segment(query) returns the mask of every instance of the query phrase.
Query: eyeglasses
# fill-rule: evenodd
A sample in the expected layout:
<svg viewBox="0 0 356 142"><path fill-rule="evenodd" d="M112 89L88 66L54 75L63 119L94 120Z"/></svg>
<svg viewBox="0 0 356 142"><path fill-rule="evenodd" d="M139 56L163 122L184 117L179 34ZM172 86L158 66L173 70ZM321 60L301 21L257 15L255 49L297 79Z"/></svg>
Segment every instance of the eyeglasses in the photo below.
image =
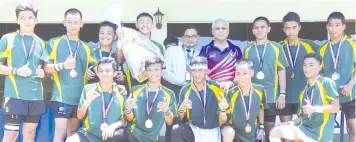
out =
<svg viewBox="0 0 356 142"><path fill-rule="evenodd" d="M198 35L194 35L190 36L188 35L184 35L184 39L194 39L198 38Z"/></svg>

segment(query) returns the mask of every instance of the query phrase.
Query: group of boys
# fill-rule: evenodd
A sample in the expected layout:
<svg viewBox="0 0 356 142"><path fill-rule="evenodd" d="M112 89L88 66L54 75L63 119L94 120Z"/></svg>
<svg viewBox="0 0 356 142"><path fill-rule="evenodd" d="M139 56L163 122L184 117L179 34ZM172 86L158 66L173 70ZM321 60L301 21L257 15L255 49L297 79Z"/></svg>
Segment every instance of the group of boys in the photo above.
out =
<svg viewBox="0 0 356 142"><path fill-rule="evenodd" d="M298 35L301 28L300 18L297 13L289 12L283 19L283 29L287 37L283 42L279 43L267 39L271 29L269 20L265 17L257 17L253 22L252 31L256 38L243 52L243 59L239 59L234 62L234 81L214 81L207 78L210 69L207 57L198 56L191 59L189 67L192 80L182 87L177 98L174 92L162 84L165 63L159 56L146 61L144 67L148 80L141 84L130 75L130 71L120 47L115 47L115 41L120 39L117 29L118 25L105 21L100 24L99 37L100 46L92 48L78 38L80 30L83 26L82 14L77 8L68 9L64 15L65 35L53 38L46 42L34 33L38 11L32 4L21 4L16 9L17 22L20 27L18 31L4 35L0 42L0 74L6 75L3 106L5 122L4 142L16 141L21 121L23 119L22 132L25 141L34 141L37 127L40 117L46 110L42 80L50 75L53 80L52 106L55 122L54 142L71 141L133 141L146 142L157 141L162 126L167 125L167 141L205 141L213 142L252 141L265 137L267 141L279 141L283 139L299 141L332 141L335 115L340 109L345 113L350 141L355 141L355 88L356 45L344 33L346 27L344 14L335 11L329 15L326 27L331 39L321 46L309 40L301 39ZM164 56L165 48L150 38L153 22L152 16L147 13L142 13L137 16L136 26L142 37L153 43ZM283 123L279 126L274 125L278 114ZM292 114L298 114L298 119L292 121ZM81 121L84 125L79 129Z"/></svg>

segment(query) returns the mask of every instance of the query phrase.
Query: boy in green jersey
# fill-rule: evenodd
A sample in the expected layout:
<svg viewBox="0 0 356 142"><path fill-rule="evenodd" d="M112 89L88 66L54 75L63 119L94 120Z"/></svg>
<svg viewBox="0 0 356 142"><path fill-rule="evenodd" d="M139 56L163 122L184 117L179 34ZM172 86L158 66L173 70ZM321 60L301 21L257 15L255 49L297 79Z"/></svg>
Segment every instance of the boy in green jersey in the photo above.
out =
<svg viewBox="0 0 356 142"><path fill-rule="evenodd" d="M335 115L339 110L339 103L338 94L336 89L335 82L329 78L325 77L321 77L319 74L322 68L322 60L319 55L314 53L309 53L304 58L303 70L307 79L307 83L305 87L305 90L301 92L300 99L300 106L298 112L298 119L291 121L282 123L282 125L278 126L271 130L270 138L271 142L281 142L281 138L295 141L314 142L328 142L333 140L334 124L335 119Z"/></svg>
<svg viewBox="0 0 356 142"><path fill-rule="evenodd" d="M351 40L344 34L346 29L345 18L343 14L339 12L333 12L328 16L326 28L330 36L330 40L322 46L320 50L320 54L323 58L323 73L325 77L331 78L335 81L337 90L340 95L340 101L341 109L345 114L346 119L347 123L347 129L349 136L349 141L352 142L356 141L355 136L356 131L355 124L355 99L356 93L355 84L356 78L355 74L356 66L356 46L355 41Z"/></svg>
<svg viewBox="0 0 356 142"><path fill-rule="evenodd" d="M130 95L125 104L125 115L128 122L127 127L130 132L128 135L130 142L154 142L158 141L159 132L163 124L172 125L173 123L173 118L176 117L176 113L177 109L175 95L173 91L161 85L161 79L163 75L163 68L164 64L161 58L155 57L152 59L145 61L145 71L149 80L146 84L134 86Z"/></svg>
<svg viewBox="0 0 356 142"><path fill-rule="evenodd" d="M79 39L79 32L82 26L83 28L82 13L77 9L73 8L67 10L64 15L64 21L63 23L66 28L66 35L50 39L47 44L46 48L49 55L48 61L45 67L45 72L52 75L54 80L52 96L52 108L55 120L55 128L54 141L64 141L65 137L69 137L78 131L80 120L76 116L77 110L77 106L79 103L82 90L87 83L86 74L88 68L96 63L92 50L87 44Z"/></svg>
<svg viewBox="0 0 356 142"><path fill-rule="evenodd" d="M117 65L115 59L110 57L103 57L99 62L97 67L98 71L97 73L100 81L98 83L90 84L86 85L83 90L77 114L77 118L84 120L84 124L82 128L75 134L70 137L65 141L69 142L98 142L102 141L109 142L121 142L127 140L124 129L126 122L124 119L124 105L126 92L123 86L119 86L114 83L114 77L117 73Z"/></svg>
<svg viewBox="0 0 356 142"><path fill-rule="evenodd" d="M45 42L34 33L34 30L37 23L37 18L38 10L31 4L21 4L16 7L16 14L17 22L21 28L18 31L6 34L0 39L0 74L5 75L5 82L3 106L5 123L5 129L4 136L2 141L7 142L15 142L18 136L21 120L22 118L23 120L22 134L24 139L30 142L34 142L35 140L36 129L41 115L47 110L44 102L42 81L41 80L45 75L42 66L43 61L45 61L48 55L45 49Z"/></svg>
<svg viewBox="0 0 356 142"><path fill-rule="evenodd" d="M282 43L284 50L285 55L287 58L289 66L286 70L287 87L286 92L286 107L282 110L280 115L279 115L281 122L286 122L292 120L293 114L296 114L299 107L299 98L300 92L302 92L306 84L307 80L303 72L303 64L304 56L309 53L318 53L320 46L314 43L313 41L299 38L299 32L301 28L300 19L299 15L294 12L288 12L283 18L283 30L287 37Z"/></svg>

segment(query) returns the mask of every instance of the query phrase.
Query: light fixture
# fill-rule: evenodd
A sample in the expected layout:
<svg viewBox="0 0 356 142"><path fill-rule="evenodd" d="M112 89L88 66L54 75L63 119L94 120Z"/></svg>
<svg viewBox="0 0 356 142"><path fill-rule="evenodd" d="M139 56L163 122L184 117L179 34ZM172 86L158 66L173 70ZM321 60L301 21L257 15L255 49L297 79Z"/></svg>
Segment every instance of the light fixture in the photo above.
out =
<svg viewBox="0 0 356 142"><path fill-rule="evenodd" d="M161 29L162 27L162 17L165 15L161 12L160 11L158 6L158 9L156 13L154 14L156 23L156 27L157 29Z"/></svg>

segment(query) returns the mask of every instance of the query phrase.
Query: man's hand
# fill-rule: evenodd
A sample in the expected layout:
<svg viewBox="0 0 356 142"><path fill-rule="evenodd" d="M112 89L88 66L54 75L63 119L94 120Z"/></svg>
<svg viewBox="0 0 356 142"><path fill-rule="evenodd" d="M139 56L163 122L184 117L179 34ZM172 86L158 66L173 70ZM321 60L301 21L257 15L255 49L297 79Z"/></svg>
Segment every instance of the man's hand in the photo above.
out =
<svg viewBox="0 0 356 142"><path fill-rule="evenodd" d="M70 56L69 55L64 63L64 68L70 70L70 69L74 69L75 67L76 62L75 58L71 55Z"/></svg>
<svg viewBox="0 0 356 142"><path fill-rule="evenodd" d="M91 67L87 69L87 71L86 76L87 80L91 80L92 79L96 76L95 72L92 71L93 68Z"/></svg>
<svg viewBox="0 0 356 142"><path fill-rule="evenodd" d="M115 130L117 127L115 123L110 125L103 131L102 132L102 140L104 140L104 141L108 139L108 138L112 138L114 135Z"/></svg>
<svg viewBox="0 0 356 142"><path fill-rule="evenodd" d="M36 74L38 78L44 78L45 77L45 73L43 69L42 70L41 65L39 65L36 69Z"/></svg>
<svg viewBox="0 0 356 142"><path fill-rule="evenodd" d="M134 100L131 93L130 95L126 101L125 106L125 107L127 110L131 110L137 107L136 102L135 98Z"/></svg>
<svg viewBox="0 0 356 142"><path fill-rule="evenodd" d="M286 96L279 96L276 103L276 107L279 111L280 110L284 109L285 105L285 100L286 102L285 97Z"/></svg>
<svg viewBox="0 0 356 142"><path fill-rule="evenodd" d="M168 103L166 98L164 98L163 102L159 102L157 106L157 108L158 110L156 111L160 112L164 112L164 113L169 111L169 101Z"/></svg>
<svg viewBox="0 0 356 142"><path fill-rule="evenodd" d="M347 84L339 87L342 88L343 88L342 93L343 96L348 97L351 93L353 89L353 87L354 85L350 83Z"/></svg>
<svg viewBox="0 0 356 142"><path fill-rule="evenodd" d="M91 87L87 93L87 97L85 101L85 104L89 104L95 99L100 96L100 94L96 92L96 87L92 87L92 89Z"/></svg>
<svg viewBox="0 0 356 142"><path fill-rule="evenodd" d="M186 97L180 107L180 109L184 110L187 109L191 109L192 107L192 101L187 98Z"/></svg>
<svg viewBox="0 0 356 142"><path fill-rule="evenodd" d="M219 97L219 101L220 101L219 105L219 109L223 111L226 111L228 109L229 105L226 100L223 93L222 95L221 93L221 97Z"/></svg>
<svg viewBox="0 0 356 142"><path fill-rule="evenodd" d="M27 64L21 67L16 70L16 74L23 77L27 77L31 75L32 73L31 69L27 66L29 66L29 63L27 63Z"/></svg>

